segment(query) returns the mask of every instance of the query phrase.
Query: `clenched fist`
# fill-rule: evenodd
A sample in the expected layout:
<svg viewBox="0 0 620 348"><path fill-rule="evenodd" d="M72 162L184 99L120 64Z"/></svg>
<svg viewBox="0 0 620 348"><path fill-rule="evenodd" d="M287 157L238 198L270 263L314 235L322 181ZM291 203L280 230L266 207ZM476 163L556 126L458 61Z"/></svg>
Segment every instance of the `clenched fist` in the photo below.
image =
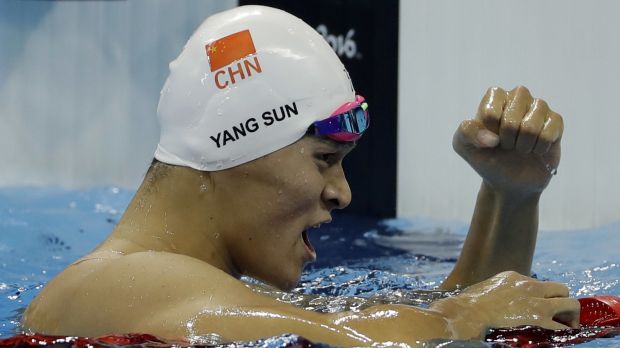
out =
<svg viewBox="0 0 620 348"><path fill-rule="evenodd" d="M520 86L508 92L498 87L490 88L482 99L475 118L463 121L454 135L453 144L455 151L469 163L481 176L486 183L499 192L524 195L542 192L557 169L560 159L560 142L563 131L563 118L552 110L544 100L532 97L527 88Z"/></svg>

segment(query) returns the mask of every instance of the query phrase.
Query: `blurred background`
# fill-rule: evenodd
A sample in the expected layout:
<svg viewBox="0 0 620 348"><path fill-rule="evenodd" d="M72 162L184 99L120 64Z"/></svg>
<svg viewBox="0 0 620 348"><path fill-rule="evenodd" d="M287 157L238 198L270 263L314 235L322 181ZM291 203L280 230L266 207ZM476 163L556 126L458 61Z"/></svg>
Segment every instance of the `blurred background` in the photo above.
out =
<svg viewBox="0 0 620 348"><path fill-rule="evenodd" d="M620 122L617 109L620 74L619 2L612 0L538 0L507 1L501 0L285 1L240 1L277 6L298 15L324 35L348 66L359 94L367 95L372 107L372 131L346 163L354 197L351 212L381 217L424 217L469 222L480 179L452 150L451 137L459 122L474 115L480 99L489 86L497 85L509 89L521 84L529 87L533 95L544 99L565 118L562 164L541 201L541 227L545 229L573 229L595 227L620 221L620 162L616 153ZM218 0L37 1L33 0L1 0L0 5L0 146L1 150L0 187L42 186L75 189L109 185L135 190L151 161L159 135L156 114L159 92L168 74L168 63L176 57L195 28L209 15L238 5L238 1Z"/></svg>

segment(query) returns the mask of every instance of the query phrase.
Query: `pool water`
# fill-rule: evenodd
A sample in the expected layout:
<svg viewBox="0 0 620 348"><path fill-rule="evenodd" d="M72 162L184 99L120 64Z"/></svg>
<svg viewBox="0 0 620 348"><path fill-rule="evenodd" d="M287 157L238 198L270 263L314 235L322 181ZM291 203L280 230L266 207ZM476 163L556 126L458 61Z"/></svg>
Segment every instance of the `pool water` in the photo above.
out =
<svg viewBox="0 0 620 348"><path fill-rule="evenodd" d="M342 309L354 309L367 303L364 299L412 304L424 306L441 294L432 291L444 278L452 268L467 230L465 222L437 221L421 218L410 220L380 220L338 214L332 223L312 232L309 236L318 253L318 261L307 268L298 287L286 297L290 302L319 311L334 311ZM19 332L20 314L45 284L72 261L87 253L106 237L120 217L132 196L133 191L110 187L76 191L45 188L0 188L0 339L12 336ZM620 258L617 250L620 246L620 223L595 229L566 231L544 231L540 233L533 268L536 277L567 283L573 296L581 297L599 294L620 295ZM620 337L598 339L579 345L585 347L620 347ZM312 295L314 299L298 304L299 294ZM469 342L470 347L483 344Z"/></svg>

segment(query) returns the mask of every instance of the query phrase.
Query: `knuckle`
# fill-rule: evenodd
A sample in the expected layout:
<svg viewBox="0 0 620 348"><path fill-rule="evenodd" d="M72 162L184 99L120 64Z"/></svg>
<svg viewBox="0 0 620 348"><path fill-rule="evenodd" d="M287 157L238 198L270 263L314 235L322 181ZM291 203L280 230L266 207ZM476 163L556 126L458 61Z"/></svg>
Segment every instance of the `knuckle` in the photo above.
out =
<svg viewBox="0 0 620 348"><path fill-rule="evenodd" d="M533 99L533 103L535 103L541 106L548 106L547 102L543 99L542 98L534 97Z"/></svg>
<svg viewBox="0 0 620 348"><path fill-rule="evenodd" d="M548 115L547 119L545 123L545 127L551 126L563 131L564 127L564 122L562 117L558 114L552 111L548 113Z"/></svg>
<svg viewBox="0 0 620 348"><path fill-rule="evenodd" d="M532 135L537 135L540 129L536 124L529 122L525 122L521 125L520 132L521 134Z"/></svg>
<svg viewBox="0 0 620 348"><path fill-rule="evenodd" d="M552 111L550 112L549 113L549 118L551 121L556 122L563 123L563 119L561 115L556 112Z"/></svg>
<svg viewBox="0 0 620 348"><path fill-rule="evenodd" d="M492 86L488 88L487 93L488 94L503 94L506 92L501 87L497 86Z"/></svg>
<svg viewBox="0 0 620 348"><path fill-rule="evenodd" d="M551 116L556 123L557 123L560 130L562 131L564 128L564 122L562 116L557 113L554 112Z"/></svg>
<svg viewBox="0 0 620 348"><path fill-rule="evenodd" d="M500 116L497 109L492 106L493 105L487 104L480 108L480 117L485 121L489 121L498 119Z"/></svg>
<svg viewBox="0 0 620 348"><path fill-rule="evenodd" d="M473 120L469 119L468 119L461 122L458 129L459 129L460 132L465 133L473 126Z"/></svg>
<svg viewBox="0 0 620 348"><path fill-rule="evenodd" d="M548 112L549 111L549 107L546 101L542 99L538 98L534 98L533 104L537 109L544 110Z"/></svg>
<svg viewBox="0 0 620 348"><path fill-rule="evenodd" d="M553 128L549 128L551 129L543 129L543 130L538 137L542 145L544 145L553 143L556 132Z"/></svg>
<svg viewBox="0 0 620 348"><path fill-rule="evenodd" d="M518 85L516 88L517 92L524 93L530 94L529 93L529 89L526 87L522 85Z"/></svg>
<svg viewBox="0 0 620 348"><path fill-rule="evenodd" d="M517 132L520 127L520 123L518 120L512 119L504 119L502 123L501 128L509 132Z"/></svg>
<svg viewBox="0 0 620 348"><path fill-rule="evenodd" d="M530 92L528 88L522 85L519 85L512 90L514 91L512 91L515 96L531 96Z"/></svg>

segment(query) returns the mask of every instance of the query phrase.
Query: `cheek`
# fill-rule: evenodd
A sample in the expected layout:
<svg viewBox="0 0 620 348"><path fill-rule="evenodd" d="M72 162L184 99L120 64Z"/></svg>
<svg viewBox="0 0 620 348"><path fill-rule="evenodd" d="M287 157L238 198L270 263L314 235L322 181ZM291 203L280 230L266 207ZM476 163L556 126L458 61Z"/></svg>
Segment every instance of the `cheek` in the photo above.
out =
<svg viewBox="0 0 620 348"><path fill-rule="evenodd" d="M288 181L282 184L275 201L282 204L288 208L287 210L305 212L305 210L319 206L321 199L323 178L315 172L304 170L298 170Z"/></svg>
<svg viewBox="0 0 620 348"><path fill-rule="evenodd" d="M262 234L261 230L272 230L281 231L286 230L286 225L299 223L296 219L320 207L321 197L324 180L321 173L312 159L301 157L293 157L288 161L273 160L256 167L251 167L246 170L240 170L233 179L223 185L222 202L228 202L226 211L235 213L229 214L230 223L239 228L246 229L250 228ZM225 208L220 204L221 209Z"/></svg>

